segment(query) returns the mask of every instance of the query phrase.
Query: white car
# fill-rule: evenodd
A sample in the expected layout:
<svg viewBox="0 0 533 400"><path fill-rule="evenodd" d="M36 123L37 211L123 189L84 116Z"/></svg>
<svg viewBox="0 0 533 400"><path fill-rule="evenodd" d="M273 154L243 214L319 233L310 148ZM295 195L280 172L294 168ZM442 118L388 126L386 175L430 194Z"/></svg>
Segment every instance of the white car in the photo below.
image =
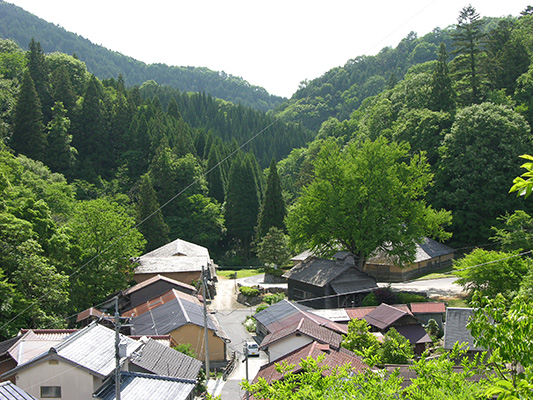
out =
<svg viewBox="0 0 533 400"><path fill-rule="evenodd" d="M249 341L244 343L244 351L245 355L247 351L248 356L259 356L259 347L257 343L255 342Z"/></svg>

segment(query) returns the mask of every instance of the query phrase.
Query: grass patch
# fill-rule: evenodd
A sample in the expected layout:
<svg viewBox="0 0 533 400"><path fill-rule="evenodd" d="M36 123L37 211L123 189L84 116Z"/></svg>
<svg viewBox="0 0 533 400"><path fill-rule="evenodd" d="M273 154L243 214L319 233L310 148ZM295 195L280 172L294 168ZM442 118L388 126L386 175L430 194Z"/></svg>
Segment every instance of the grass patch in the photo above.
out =
<svg viewBox="0 0 533 400"><path fill-rule="evenodd" d="M445 268L444 268L437 271L438 272L433 272L426 275L422 275L414 280L425 280L434 279L445 278L454 277L453 273L450 273L455 270L454 266L450 266Z"/></svg>
<svg viewBox="0 0 533 400"><path fill-rule="evenodd" d="M264 269L262 268L258 268L260 269L249 269L231 270L227 269L223 270L217 270L217 274L219 277L223 277L227 279L235 279L235 273L237 273L237 278L244 278L257 275L264 273Z"/></svg>
<svg viewBox="0 0 533 400"><path fill-rule="evenodd" d="M470 307L466 298L451 298L446 301L448 307Z"/></svg>

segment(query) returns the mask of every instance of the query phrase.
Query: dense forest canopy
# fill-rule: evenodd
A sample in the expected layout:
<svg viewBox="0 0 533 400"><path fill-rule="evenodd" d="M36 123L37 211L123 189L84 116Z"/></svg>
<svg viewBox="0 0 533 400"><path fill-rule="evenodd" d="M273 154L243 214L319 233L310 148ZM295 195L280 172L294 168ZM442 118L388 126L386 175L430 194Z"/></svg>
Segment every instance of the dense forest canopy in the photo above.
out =
<svg viewBox="0 0 533 400"><path fill-rule="evenodd" d="M262 87L252 85L243 79L224 72L213 71L204 67L180 66L169 66L165 64L147 64L97 45L78 35L68 32L61 27L47 22L14 5L0 1L0 37L14 40L18 45L25 49L32 38L40 42L43 50L47 53L58 52L73 55L84 61L89 71L101 79L116 77L121 73L128 86L140 85L145 81L154 80L161 85L169 85L185 92L206 92L215 97L238 103L264 111L271 109L283 101L282 97L271 95Z"/></svg>
<svg viewBox="0 0 533 400"><path fill-rule="evenodd" d="M0 39L0 288L3 292L0 314L4 323L0 335L11 336L20 326L35 327L64 322L63 317L104 300L107 295L128 285L133 267L127 260L177 238L207 246L219 265L250 265L257 262L254 252L265 247L265 232L275 232L280 243L286 243L287 231L283 221L295 221L295 205L316 179L315 168L325 175L323 148L334 144L337 160L352 151L353 160L364 160L360 149L401 149L401 157L389 167L400 173L406 161L418 162L425 179L414 179L419 208L415 214L432 225L415 232L444 232L437 219L449 221L447 210L452 216L450 244L462 249L488 244L495 230L506 225L501 217L520 209L531 214L527 201L508 193L514 177L520 175L519 155L533 152L531 129L533 121L533 16L529 9L516 18L493 19L480 17L471 6L461 10L457 25L418 38L412 33L394 49L386 48L374 57L361 56L301 87L291 100L266 113L236 100L232 103L206 88L195 93L162 84L154 74L139 85L127 84L127 70L118 69L104 80L89 72L87 60L59 52L48 53L38 39L29 38L26 51L11 39ZM372 178L369 186L382 183L362 161L357 174ZM379 231L401 229L411 222L402 217ZM350 168L339 169L339 181L352 183ZM427 210L442 210L444 218L428 218ZM22 310L35 303L22 319L12 319ZM386 215L369 224L387 224L391 220ZM340 224L339 216L332 212L328 224ZM317 247L316 243L292 240L301 246ZM401 256L408 260L412 246L406 246ZM378 238L376 246L387 243L387 238ZM293 239L301 233L291 228ZM346 193L359 193L356 186ZM82 54L75 47L68 52Z"/></svg>

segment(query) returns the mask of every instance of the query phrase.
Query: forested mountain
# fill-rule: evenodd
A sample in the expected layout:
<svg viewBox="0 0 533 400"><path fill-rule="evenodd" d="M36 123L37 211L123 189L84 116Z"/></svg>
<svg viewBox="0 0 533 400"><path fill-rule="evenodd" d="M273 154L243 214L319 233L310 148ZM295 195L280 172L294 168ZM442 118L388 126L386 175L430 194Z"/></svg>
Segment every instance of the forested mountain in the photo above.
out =
<svg viewBox="0 0 533 400"><path fill-rule="evenodd" d="M403 215L393 220L367 215L370 192L356 180L373 175L368 187L376 188L388 181L370 161L391 162L389 180L401 174L405 158L413 159L424 180L414 180L401 190L412 189L418 210L433 231L442 231L438 216L453 215L451 244L461 249L489 244L494 233L517 208L530 212L530 201L508 194L513 178L521 174L519 154L533 154L533 13L529 7L520 17L497 20L482 19L471 6L464 8L455 27L437 31L420 40L411 34L396 49L384 49L378 56L357 58L302 87L293 98L276 112L264 112L217 98L213 93L193 93L160 84L150 75L141 86L129 85L120 73L102 80L90 73L83 60L60 52L46 53L38 40L30 40L26 51L11 40L0 40L0 268L0 319L9 322L0 326L0 335L8 336L21 327L38 327L56 321L65 324L63 317L102 300L112 292L127 286L132 269L129 258L178 238L206 246L220 265L251 265L262 240L272 239L271 228L283 246L288 242L282 221L293 221L292 241L307 246L331 240L331 231L344 228L347 218L364 218L372 224L387 224L379 243L386 243L391 231L408 227ZM310 243L303 232L294 231L295 205L309 191L310 183L318 180L315 171L318 164L326 198L344 211L318 225L311 232L325 235ZM394 208L396 191L371 191L388 194L380 209ZM14 323L10 319L32 302L39 305ZM355 196L363 198L356 211L353 207ZM383 156L396 149L398 159ZM357 161L357 171L343 163ZM311 200L306 210L319 210ZM381 159L370 154L380 150ZM355 250L356 241L347 244ZM348 189L339 183L350 182Z"/></svg>
<svg viewBox="0 0 533 400"><path fill-rule="evenodd" d="M154 80L161 85L168 85L185 92L205 92L214 97L251 107L264 111L271 109L283 101L282 97L269 94L264 88L252 85L243 79L223 72L213 71L204 67L169 66L165 64L146 64L129 57L94 44L81 36L68 32L61 27L47 22L16 6L0 0L0 38L12 39L20 46L25 49L32 38L41 43L42 50L47 53L57 52L75 55L87 65L87 70L101 79L116 77L121 73L127 86L141 85L145 81Z"/></svg>
<svg viewBox="0 0 533 400"><path fill-rule="evenodd" d="M384 76L375 74L383 69L380 63L387 54L392 56L391 61L398 72L407 67L407 59L414 53L408 51L424 46L417 39L405 40L395 49L384 50L379 55L348 64L354 73L363 74L365 67L373 66L361 85L354 84L355 93L376 81L382 82L374 90L378 93L361 101L356 95L351 100L345 97L346 92L334 91L335 84L346 78L347 69L333 70L326 76L301 89L287 104L281 115L290 119L299 119L309 127L320 126L316 140L304 148L294 150L288 158L280 162L279 169L283 187L289 198L297 199L301 190L313 180L314 161L327 139L341 144L381 138L409 143L412 155L424 152L435 176L435 186L428 188L427 200L434 208L450 210L453 215L451 244L458 247L482 246L490 242L494 227L502 227L504 215L513 213L517 209L531 209L530 205L522 199L508 193L514 177L521 174L519 155L533 151L531 128L533 121L533 17L531 7L524 11L520 17L497 20L482 19L472 6L461 11L458 24L452 29L440 32L441 40L435 61L432 50L428 61L412 65L401 79L386 80ZM353 101L360 106L347 117L341 110ZM332 92L321 97L319 91L327 88ZM307 119L309 113L316 119ZM304 93L314 94L303 98Z"/></svg>
<svg viewBox="0 0 533 400"><path fill-rule="evenodd" d="M436 28L431 32L419 38L416 33L412 32L395 47L385 47L375 56L359 56L347 61L344 66L331 69L316 79L302 82L297 92L287 101L277 107L273 113L288 121L297 121L301 123L307 128L317 132L323 122L332 117L342 121L349 118L352 113L367 99L393 87L398 82L403 79L407 71L413 66L437 59L440 44L444 43L447 49L453 49L453 42L452 38L455 31L455 26L451 26L444 29ZM487 33L498 26L498 19L486 17L483 24L483 32ZM449 60L454 58L456 54L450 51Z"/></svg>

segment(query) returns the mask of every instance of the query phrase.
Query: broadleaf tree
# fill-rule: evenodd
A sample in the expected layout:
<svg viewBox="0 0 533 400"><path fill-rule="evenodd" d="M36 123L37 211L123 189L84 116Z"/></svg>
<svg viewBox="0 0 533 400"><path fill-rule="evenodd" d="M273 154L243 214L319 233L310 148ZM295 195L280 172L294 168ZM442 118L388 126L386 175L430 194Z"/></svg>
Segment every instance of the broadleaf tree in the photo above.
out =
<svg viewBox="0 0 533 400"><path fill-rule="evenodd" d="M287 219L287 225L292 242L302 249L310 249L320 255L330 256L340 249L350 252L356 257L359 267L363 266L368 256L379 249L396 258L400 264L404 264L413 260L416 243L426 235L444 239L449 236L442 228L450 222L450 213L443 211L436 211L427 205L424 198L427 188L432 184L432 175L429 171L429 166L422 154L409 157L409 145L405 143L394 143L382 137L374 141L352 142L343 148L331 141L326 141L315 161L315 179L305 187L301 196L290 210Z"/></svg>

